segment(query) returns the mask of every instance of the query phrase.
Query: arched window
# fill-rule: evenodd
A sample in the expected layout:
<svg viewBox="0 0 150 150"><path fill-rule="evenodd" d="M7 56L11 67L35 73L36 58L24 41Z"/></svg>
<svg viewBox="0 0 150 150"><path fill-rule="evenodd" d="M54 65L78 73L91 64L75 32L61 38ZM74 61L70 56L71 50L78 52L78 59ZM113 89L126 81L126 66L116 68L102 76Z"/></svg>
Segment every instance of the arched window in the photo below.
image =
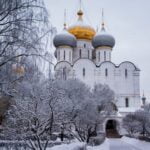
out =
<svg viewBox="0 0 150 150"><path fill-rule="evenodd" d="M85 77L85 68L83 68L83 77Z"/></svg>
<svg viewBox="0 0 150 150"><path fill-rule="evenodd" d="M66 58L66 54L64 49L64 61Z"/></svg>
<svg viewBox="0 0 150 150"><path fill-rule="evenodd" d="M126 68L125 70L125 75L126 79L128 75L128 70Z"/></svg>
<svg viewBox="0 0 150 150"><path fill-rule="evenodd" d="M80 59L81 57L82 52L81 54L81 48L79 51L79 55Z"/></svg>
<svg viewBox="0 0 150 150"><path fill-rule="evenodd" d="M99 51L98 55L99 63L100 61L100 53Z"/></svg>
<svg viewBox="0 0 150 150"><path fill-rule="evenodd" d="M129 99L127 98L125 98L125 107L129 107Z"/></svg>
<svg viewBox="0 0 150 150"><path fill-rule="evenodd" d="M66 80L67 78L66 72L66 68L63 68L63 80Z"/></svg>
<svg viewBox="0 0 150 150"><path fill-rule="evenodd" d="M108 74L108 69L106 67L105 71L105 75L107 78Z"/></svg>
<svg viewBox="0 0 150 150"><path fill-rule="evenodd" d="M104 61L106 61L106 51L104 51Z"/></svg>

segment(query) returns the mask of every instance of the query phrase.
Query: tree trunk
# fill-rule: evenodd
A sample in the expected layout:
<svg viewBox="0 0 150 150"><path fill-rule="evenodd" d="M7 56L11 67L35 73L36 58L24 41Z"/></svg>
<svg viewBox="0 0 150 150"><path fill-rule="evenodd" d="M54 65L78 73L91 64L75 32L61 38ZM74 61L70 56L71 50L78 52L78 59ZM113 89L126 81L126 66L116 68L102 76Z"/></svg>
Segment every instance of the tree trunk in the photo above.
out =
<svg viewBox="0 0 150 150"><path fill-rule="evenodd" d="M3 117L1 115L0 118L0 126L2 123Z"/></svg>
<svg viewBox="0 0 150 150"><path fill-rule="evenodd" d="M60 135L61 142L62 141L64 141L64 132L62 131Z"/></svg>

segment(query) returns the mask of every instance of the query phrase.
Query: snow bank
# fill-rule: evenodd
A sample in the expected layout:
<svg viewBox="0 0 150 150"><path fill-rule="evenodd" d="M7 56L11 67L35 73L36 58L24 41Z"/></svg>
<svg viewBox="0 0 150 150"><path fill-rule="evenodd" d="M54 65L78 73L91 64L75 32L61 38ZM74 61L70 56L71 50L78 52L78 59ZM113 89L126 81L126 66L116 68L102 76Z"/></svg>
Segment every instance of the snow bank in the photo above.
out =
<svg viewBox="0 0 150 150"><path fill-rule="evenodd" d="M49 150L80 150L78 149L82 147L86 144L85 143L81 143L77 142L79 143L65 144L64 144L50 148L46 149ZM109 143L107 139L106 139L104 143L99 146L92 146L94 147L89 146L88 145L87 150L109 150Z"/></svg>
<svg viewBox="0 0 150 150"><path fill-rule="evenodd" d="M73 143L71 144L64 144L50 148L46 149L49 150L80 150L78 149L82 147L85 146L85 143Z"/></svg>
<svg viewBox="0 0 150 150"><path fill-rule="evenodd" d="M150 143L149 142L141 141L137 139L126 137L122 137L121 140L125 142L126 142L126 143L138 148L138 149L145 150L149 150L150 148Z"/></svg>
<svg viewBox="0 0 150 150"><path fill-rule="evenodd" d="M88 150L109 150L109 143L108 139L105 139L104 143L99 146L89 147L88 146Z"/></svg>

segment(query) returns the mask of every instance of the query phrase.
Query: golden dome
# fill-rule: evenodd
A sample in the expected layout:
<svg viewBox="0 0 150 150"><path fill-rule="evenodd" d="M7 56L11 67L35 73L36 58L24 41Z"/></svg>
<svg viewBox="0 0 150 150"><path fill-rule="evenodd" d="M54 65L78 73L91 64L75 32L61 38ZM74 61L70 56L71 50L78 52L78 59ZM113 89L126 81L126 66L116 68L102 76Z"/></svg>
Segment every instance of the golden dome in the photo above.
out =
<svg viewBox="0 0 150 150"><path fill-rule="evenodd" d="M77 23L72 26L68 28L68 31L72 34L78 39L83 39L92 40L96 33L94 29L95 28L93 28L88 25L86 25L83 21L83 17L82 19L83 14L82 10L79 10L77 14L78 15L78 19Z"/></svg>

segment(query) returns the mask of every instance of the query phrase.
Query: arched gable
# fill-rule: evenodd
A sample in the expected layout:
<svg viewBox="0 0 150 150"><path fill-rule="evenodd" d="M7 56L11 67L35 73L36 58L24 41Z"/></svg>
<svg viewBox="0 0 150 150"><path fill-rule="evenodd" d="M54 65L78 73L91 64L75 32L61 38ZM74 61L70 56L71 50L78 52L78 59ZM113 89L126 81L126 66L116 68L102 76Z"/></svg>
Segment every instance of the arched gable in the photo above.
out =
<svg viewBox="0 0 150 150"><path fill-rule="evenodd" d="M135 64L129 61L125 61L121 63L120 63L118 67L120 68L125 67L129 67L131 69L138 71L140 71L139 67L138 69L137 66Z"/></svg>
<svg viewBox="0 0 150 150"><path fill-rule="evenodd" d="M61 61L57 63L54 68L55 70L58 66L62 66L66 65L66 67L70 67L69 68L73 66L67 61Z"/></svg>

